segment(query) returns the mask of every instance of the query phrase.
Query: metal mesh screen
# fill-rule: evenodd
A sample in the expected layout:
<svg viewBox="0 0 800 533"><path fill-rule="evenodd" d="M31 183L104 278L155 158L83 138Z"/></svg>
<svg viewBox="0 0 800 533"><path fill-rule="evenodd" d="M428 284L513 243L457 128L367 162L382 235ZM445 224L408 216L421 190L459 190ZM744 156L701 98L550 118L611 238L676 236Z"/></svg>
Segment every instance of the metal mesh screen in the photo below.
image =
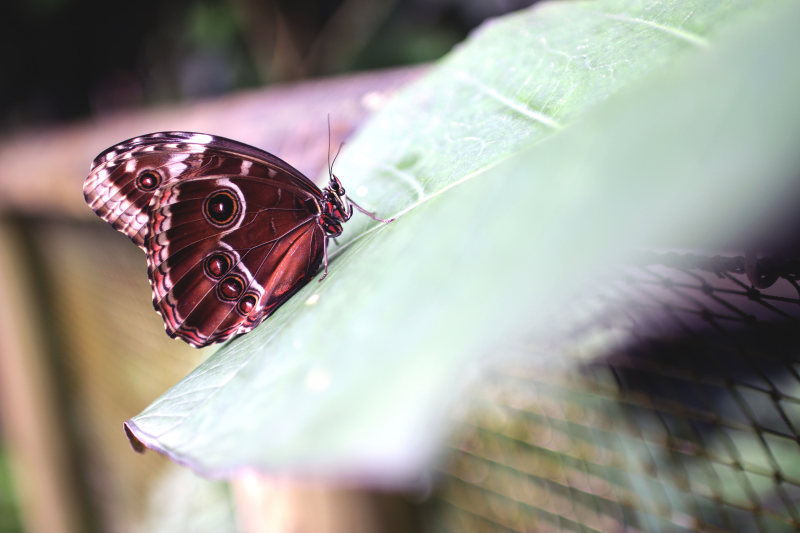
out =
<svg viewBox="0 0 800 533"><path fill-rule="evenodd" d="M475 402L456 415L457 427L440 473L434 500L427 510L433 531L795 531L800 529L800 381L797 370L800 359L800 305L800 261L778 257L724 256L650 252L640 254L619 277L606 284L596 300L598 312L578 330L569 344L555 347L531 343L514 347L523 362L497 367L475 393Z"/></svg>

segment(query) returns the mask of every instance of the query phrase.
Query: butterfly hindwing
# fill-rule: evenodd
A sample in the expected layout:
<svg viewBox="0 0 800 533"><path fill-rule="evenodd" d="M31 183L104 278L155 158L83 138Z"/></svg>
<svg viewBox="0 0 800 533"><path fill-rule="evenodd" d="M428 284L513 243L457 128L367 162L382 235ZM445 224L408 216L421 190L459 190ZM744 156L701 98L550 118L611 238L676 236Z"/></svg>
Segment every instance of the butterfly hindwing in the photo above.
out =
<svg viewBox="0 0 800 533"><path fill-rule="evenodd" d="M195 345L204 345L253 328L265 318L316 272L322 259L324 236L316 221L316 202L301 187L278 180L253 178L249 176L216 176L180 181L164 188L154 198L147 241L148 269L153 290L154 306L164 318L168 333L182 338Z"/></svg>

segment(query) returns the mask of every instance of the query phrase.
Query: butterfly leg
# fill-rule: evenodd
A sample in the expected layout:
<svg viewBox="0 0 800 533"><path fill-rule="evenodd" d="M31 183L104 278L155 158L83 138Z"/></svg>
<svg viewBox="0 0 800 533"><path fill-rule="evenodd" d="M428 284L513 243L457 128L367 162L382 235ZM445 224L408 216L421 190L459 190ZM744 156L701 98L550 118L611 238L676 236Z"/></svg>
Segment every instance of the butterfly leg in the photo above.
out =
<svg viewBox="0 0 800 533"><path fill-rule="evenodd" d="M328 272L328 264L327 247L328 237L323 237L323 256L324 272L323 276L317 281L320 282L327 276Z"/></svg>
<svg viewBox="0 0 800 533"><path fill-rule="evenodd" d="M395 220L394 218L388 219L383 219L378 217L372 212L366 210L349 198L346 200L354 207L362 213L368 216L374 220L379 221L383 223L389 223Z"/></svg>

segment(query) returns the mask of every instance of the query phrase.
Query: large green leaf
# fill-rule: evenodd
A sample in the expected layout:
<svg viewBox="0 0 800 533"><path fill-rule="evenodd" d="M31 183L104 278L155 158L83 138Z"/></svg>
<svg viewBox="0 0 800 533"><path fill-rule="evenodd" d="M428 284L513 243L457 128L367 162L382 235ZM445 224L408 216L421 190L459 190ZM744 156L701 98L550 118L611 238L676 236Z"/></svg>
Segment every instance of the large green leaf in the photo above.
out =
<svg viewBox="0 0 800 533"><path fill-rule="evenodd" d="M258 329L229 343L127 424L137 440L215 478L247 468L331 476L396 484L419 476L435 455L448 410L486 357L520 336L551 332L553 313L580 299L597 279L635 247L666 243L689 246L726 244L787 193L785 178L799 161L794 141L800 137L800 111L793 101L800 92L800 75L796 66L798 8L788 2L642 2L600 1L550 3L486 24L423 79L391 102L349 144L336 169L357 201L384 214L401 214L393 224L377 225L361 216L349 223L323 283L311 282Z"/></svg>

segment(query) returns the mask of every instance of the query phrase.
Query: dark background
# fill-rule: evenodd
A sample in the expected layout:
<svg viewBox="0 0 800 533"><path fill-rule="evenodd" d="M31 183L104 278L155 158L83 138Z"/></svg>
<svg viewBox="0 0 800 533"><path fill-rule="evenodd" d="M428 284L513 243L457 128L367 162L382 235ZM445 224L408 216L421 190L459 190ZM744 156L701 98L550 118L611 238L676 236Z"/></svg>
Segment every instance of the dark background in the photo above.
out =
<svg viewBox="0 0 800 533"><path fill-rule="evenodd" d="M319 1L297 0L206 0L202 2L146 0L118 2L55 0L15 0L4 5L5 24L0 36L3 70L0 82L0 134L32 126L42 126L141 106L164 105L275 83L353 71L424 62L440 58L487 17L498 15L533 3L525 0L333 0Z"/></svg>

